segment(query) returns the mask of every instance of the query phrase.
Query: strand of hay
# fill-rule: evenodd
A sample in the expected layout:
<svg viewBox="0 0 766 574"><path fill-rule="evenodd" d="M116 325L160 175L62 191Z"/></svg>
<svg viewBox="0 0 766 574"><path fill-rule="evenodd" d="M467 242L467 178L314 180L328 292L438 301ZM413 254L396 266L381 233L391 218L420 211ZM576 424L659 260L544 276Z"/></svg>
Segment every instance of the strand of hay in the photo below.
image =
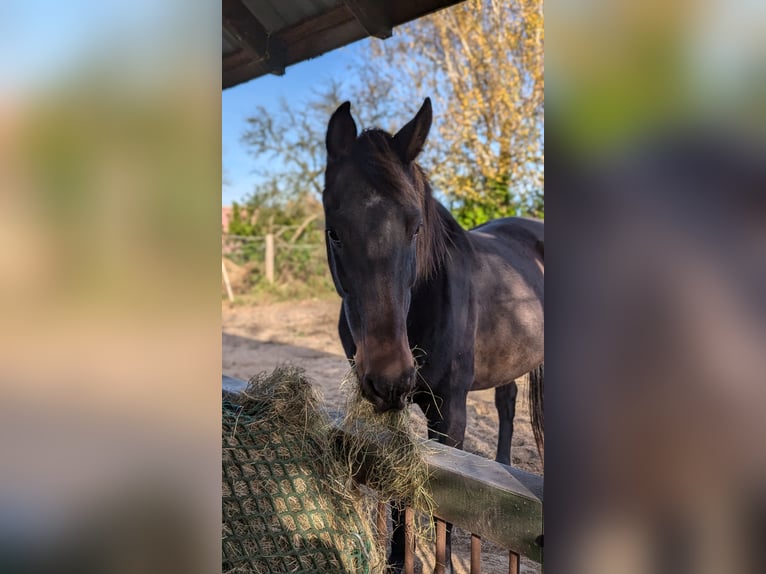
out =
<svg viewBox="0 0 766 574"><path fill-rule="evenodd" d="M376 493L379 501L392 503L401 508L409 506L431 517L435 506L428 484L429 471L425 461L425 446L412 429L409 410L391 411L381 414L376 412L372 404L362 397L356 375L351 370L342 384L346 396L345 413L338 425L344 440L340 455L345 468L344 476L352 477L361 472L364 476L365 485ZM433 538L432 521L428 520L426 528L416 527L416 537Z"/></svg>
<svg viewBox="0 0 766 574"><path fill-rule="evenodd" d="M423 447L410 430L408 411L379 415L361 396L352 374L344 383L348 391L346 412L341 421L334 422L322 407L320 399L301 369L282 366L269 375L261 374L251 379L246 390L233 401L223 401L223 541L224 573L299 572L363 572L376 573L385 571L385 550L380 544L381 539L374 530L377 502L405 503L432 516L433 502L427 488L428 472L423 459ZM415 533L422 537L428 533L429 520L425 529L421 526ZM364 478L367 488L360 487L359 477Z"/></svg>

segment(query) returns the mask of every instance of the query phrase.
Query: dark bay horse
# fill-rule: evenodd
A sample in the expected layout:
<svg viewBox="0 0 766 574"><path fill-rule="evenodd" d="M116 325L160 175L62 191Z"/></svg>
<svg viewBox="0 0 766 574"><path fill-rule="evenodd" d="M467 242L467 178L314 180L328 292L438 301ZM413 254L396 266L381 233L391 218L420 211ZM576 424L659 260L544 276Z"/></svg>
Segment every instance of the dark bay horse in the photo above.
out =
<svg viewBox="0 0 766 574"><path fill-rule="evenodd" d="M466 424L466 400L468 391L493 388L500 422L496 460L509 465L517 377L530 372L530 404L534 434L541 450L543 433L542 398L544 353L543 334L544 235L542 221L519 218L498 219L466 232L434 197L425 173L415 161L424 146L432 121L431 99L426 99L416 116L394 135L375 128L358 133L347 101L331 116L326 137L327 159L323 197L328 262L337 291L343 300L339 323L340 337L347 357L353 361L363 395L380 412L404 408L410 399L420 406L428 421L429 437L462 449ZM389 563L396 568L403 564L404 534L398 510L393 509L394 529ZM449 535L446 566L451 565Z"/></svg>

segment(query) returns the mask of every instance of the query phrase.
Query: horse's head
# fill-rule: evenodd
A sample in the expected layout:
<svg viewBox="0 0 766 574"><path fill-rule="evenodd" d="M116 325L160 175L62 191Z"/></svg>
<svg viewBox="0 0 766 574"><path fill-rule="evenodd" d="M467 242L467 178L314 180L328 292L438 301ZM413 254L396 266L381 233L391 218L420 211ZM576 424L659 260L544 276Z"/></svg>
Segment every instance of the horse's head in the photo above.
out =
<svg viewBox="0 0 766 574"><path fill-rule="evenodd" d="M431 101L427 98L416 116L393 136L381 130L368 130L359 135L347 101L331 116L326 137L327 163L323 201L325 212L328 261L336 288L343 299L344 310L356 348L355 366L363 394L380 412L404 408L407 395L413 390L415 382L415 365L408 340L407 321L412 288L419 276L423 243L419 237L425 216L425 177L413 162L423 148L432 120Z"/></svg>

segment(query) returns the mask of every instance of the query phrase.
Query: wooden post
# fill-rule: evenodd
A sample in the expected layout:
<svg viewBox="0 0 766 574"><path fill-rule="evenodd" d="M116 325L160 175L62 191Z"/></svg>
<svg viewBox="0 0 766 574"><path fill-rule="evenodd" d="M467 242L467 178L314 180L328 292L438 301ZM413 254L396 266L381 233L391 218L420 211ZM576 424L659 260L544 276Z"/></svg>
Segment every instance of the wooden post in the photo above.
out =
<svg viewBox="0 0 766 574"><path fill-rule="evenodd" d="M470 555L470 574L481 574L481 538L475 534L471 534Z"/></svg>
<svg viewBox="0 0 766 574"><path fill-rule="evenodd" d="M266 235L265 248L265 273L267 281L272 284L274 283L274 261L275 257L274 238L273 234L270 233Z"/></svg>
<svg viewBox="0 0 766 574"><path fill-rule="evenodd" d="M232 302L234 301L234 298L230 282L226 268L224 260L222 258L222 272L223 278L226 288L229 301Z"/></svg>
<svg viewBox="0 0 766 574"><path fill-rule="evenodd" d="M446 522L436 518L436 540L435 565L434 574L444 574L447 566L446 561Z"/></svg>
<svg viewBox="0 0 766 574"><path fill-rule="evenodd" d="M512 551L509 551L509 574L519 574L520 570L520 555Z"/></svg>
<svg viewBox="0 0 766 574"><path fill-rule="evenodd" d="M415 549L414 526L414 510L410 507L405 507L405 561L404 568L405 574L414 574L414 559Z"/></svg>
<svg viewBox="0 0 766 574"><path fill-rule="evenodd" d="M385 547L388 535L387 522L387 505L380 501L377 506L377 533L380 545Z"/></svg>

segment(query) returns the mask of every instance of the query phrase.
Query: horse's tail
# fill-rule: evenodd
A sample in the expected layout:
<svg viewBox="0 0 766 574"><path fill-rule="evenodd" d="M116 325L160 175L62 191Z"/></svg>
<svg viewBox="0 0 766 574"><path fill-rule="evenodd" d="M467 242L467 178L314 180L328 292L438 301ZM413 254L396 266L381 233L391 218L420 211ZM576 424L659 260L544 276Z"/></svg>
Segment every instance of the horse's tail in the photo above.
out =
<svg viewBox="0 0 766 574"><path fill-rule="evenodd" d="M535 440L539 454L543 459L544 450L544 363L529 372L528 396L531 424Z"/></svg>

